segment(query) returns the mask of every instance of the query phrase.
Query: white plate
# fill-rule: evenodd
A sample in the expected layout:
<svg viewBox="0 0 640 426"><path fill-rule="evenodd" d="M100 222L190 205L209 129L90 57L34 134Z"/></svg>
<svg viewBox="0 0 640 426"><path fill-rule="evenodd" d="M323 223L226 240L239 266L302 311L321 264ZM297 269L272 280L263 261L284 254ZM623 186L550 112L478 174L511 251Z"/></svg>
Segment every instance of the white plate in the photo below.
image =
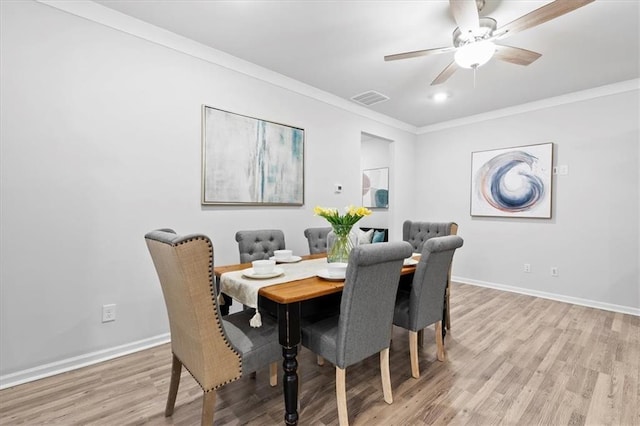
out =
<svg viewBox="0 0 640 426"><path fill-rule="evenodd" d="M419 262L418 260L411 258L405 258L403 264L405 266L412 266L418 264Z"/></svg>
<svg viewBox="0 0 640 426"><path fill-rule="evenodd" d="M255 279L267 279L277 277L284 274L284 270L281 268L275 267L273 271L269 273L265 274L256 274L253 268L249 268L242 271L242 275L245 277Z"/></svg>
<svg viewBox="0 0 640 426"><path fill-rule="evenodd" d="M270 260L275 260L277 264L278 263L295 263L300 261L303 259L299 256L291 256L290 258L286 259L276 259L275 256L273 256L268 259Z"/></svg>
<svg viewBox="0 0 640 426"><path fill-rule="evenodd" d="M335 281L341 281L345 280L346 272L342 275L338 276L330 275L328 269L322 269L317 272L317 276L326 280Z"/></svg>

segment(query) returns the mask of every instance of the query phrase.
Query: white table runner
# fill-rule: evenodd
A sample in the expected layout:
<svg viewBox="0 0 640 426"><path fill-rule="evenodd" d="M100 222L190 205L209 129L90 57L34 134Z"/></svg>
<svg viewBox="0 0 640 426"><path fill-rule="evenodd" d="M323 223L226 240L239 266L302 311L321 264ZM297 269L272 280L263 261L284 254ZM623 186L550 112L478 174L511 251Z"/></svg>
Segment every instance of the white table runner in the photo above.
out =
<svg viewBox="0 0 640 426"><path fill-rule="evenodd" d="M287 263L277 264L276 267L284 269L284 274L280 276L268 279L255 279L247 278L242 275L243 271L237 271L224 273L220 277L220 290L224 293L243 304L253 308L257 308L258 298L258 292L262 287L309 278L317 275L318 271L327 268L327 258L318 258L320 259L305 260L295 263ZM262 326L260 314L256 311L256 315L251 320L250 324L254 327L258 327Z"/></svg>

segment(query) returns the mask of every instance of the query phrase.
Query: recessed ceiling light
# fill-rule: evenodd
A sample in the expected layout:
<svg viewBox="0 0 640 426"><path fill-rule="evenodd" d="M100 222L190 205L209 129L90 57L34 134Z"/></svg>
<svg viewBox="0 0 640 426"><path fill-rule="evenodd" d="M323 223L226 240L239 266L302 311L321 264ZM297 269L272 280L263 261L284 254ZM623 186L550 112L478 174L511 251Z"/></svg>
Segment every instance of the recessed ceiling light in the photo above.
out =
<svg viewBox="0 0 640 426"><path fill-rule="evenodd" d="M447 99L449 98L449 94L445 92L438 92L433 95L432 98L435 102L443 102Z"/></svg>

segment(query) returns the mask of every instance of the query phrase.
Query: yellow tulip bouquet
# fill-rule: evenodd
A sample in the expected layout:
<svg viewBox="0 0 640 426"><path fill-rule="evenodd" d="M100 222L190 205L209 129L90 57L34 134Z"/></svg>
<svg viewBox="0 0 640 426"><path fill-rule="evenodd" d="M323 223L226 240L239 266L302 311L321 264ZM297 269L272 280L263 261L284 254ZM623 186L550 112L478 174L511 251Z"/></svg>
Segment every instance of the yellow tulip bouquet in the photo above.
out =
<svg viewBox="0 0 640 426"><path fill-rule="evenodd" d="M341 215L337 209L316 206L314 209L315 214L324 218L331 224L334 235L329 234L327 238L327 258L329 262L347 262L351 249L357 245L357 236L351 232L353 225L365 216L369 216L372 212L368 209L364 207L359 207L349 206L345 209L345 213Z"/></svg>

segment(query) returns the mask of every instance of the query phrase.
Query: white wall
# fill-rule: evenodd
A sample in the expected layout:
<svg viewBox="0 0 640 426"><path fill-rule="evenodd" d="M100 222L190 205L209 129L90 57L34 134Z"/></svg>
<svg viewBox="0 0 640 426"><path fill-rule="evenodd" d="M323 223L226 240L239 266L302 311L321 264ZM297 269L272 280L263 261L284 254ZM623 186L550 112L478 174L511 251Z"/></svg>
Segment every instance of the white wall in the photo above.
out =
<svg viewBox="0 0 640 426"><path fill-rule="evenodd" d="M515 115L420 134L416 154L416 171L420 174L423 188L417 202L416 218L434 220L455 220L459 225L459 233L465 240L465 246L455 254L453 276L460 281L508 289L640 314L639 233L639 144L639 91L635 83L635 90L540 109ZM554 142L555 164L569 165L569 175L554 176L552 220L472 217L469 213L471 151ZM550 266L559 267L559 277L550 276ZM531 273L523 273L523 263L531 263Z"/></svg>
<svg viewBox="0 0 640 426"><path fill-rule="evenodd" d="M324 226L325 222L312 214L314 205L341 207L361 201L360 138L363 131L395 141L390 164L404 164L392 185L406 185L412 176L408 166L416 135L292 91L42 4L30 2L2 2L1 43L1 230L0 373L4 384L80 363L109 353L135 348L138 343L167 339L168 323L160 289L143 237L146 232L159 227L171 227L182 233L203 232L214 241L216 264L236 263L238 256L234 234L238 229L280 228L285 232L287 246L300 254L309 250L302 231L308 226ZM201 104L305 128L305 205L301 207L202 207L200 203L201 177ZM101 306L110 303L117 303L117 321L101 324ZM403 211L413 202L395 191L394 203ZM332 183L343 182L345 192L335 196ZM391 227L399 230L402 222L390 211Z"/></svg>

